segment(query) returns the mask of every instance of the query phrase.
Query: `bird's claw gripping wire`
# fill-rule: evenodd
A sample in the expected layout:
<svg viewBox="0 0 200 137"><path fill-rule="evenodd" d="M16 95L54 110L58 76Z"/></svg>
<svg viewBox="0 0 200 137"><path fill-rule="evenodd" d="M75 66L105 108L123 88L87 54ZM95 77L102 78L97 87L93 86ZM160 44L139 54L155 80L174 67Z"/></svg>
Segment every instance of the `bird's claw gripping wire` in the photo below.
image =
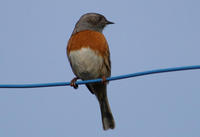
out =
<svg viewBox="0 0 200 137"><path fill-rule="evenodd" d="M72 79L70 83L70 87L71 86L75 89L79 88L78 87L78 84L76 84L76 81L80 78L76 77Z"/></svg>
<svg viewBox="0 0 200 137"><path fill-rule="evenodd" d="M102 83L105 84L107 83L106 77L104 75L102 78Z"/></svg>
<svg viewBox="0 0 200 137"><path fill-rule="evenodd" d="M70 83L70 86L74 88L75 89L79 88L78 87L78 84L76 84L76 81L80 78L76 77L72 79ZM104 75L102 78L102 83L105 84L107 83L106 77Z"/></svg>

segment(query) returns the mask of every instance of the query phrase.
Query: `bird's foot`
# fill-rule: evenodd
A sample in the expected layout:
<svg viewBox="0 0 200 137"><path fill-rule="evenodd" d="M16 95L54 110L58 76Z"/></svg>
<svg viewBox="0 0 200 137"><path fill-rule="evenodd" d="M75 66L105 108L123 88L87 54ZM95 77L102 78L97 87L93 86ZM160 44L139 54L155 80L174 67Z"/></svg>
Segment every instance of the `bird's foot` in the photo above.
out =
<svg viewBox="0 0 200 137"><path fill-rule="evenodd" d="M75 89L79 88L78 87L78 84L76 84L76 81L80 78L76 77L72 79L70 83L70 87L71 86Z"/></svg>
<svg viewBox="0 0 200 137"><path fill-rule="evenodd" d="M105 76L102 77L102 82L103 84L107 84L107 81Z"/></svg>

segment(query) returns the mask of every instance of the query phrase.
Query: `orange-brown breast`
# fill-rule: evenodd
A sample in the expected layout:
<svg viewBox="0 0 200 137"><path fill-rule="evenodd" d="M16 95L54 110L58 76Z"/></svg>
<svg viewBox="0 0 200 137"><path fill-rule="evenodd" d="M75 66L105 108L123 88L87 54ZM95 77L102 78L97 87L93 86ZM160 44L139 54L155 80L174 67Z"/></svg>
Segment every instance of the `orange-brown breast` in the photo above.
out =
<svg viewBox="0 0 200 137"><path fill-rule="evenodd" d="M83 48L88 48L88 47L94 50L99 54L102 56L110 56L105 54L109 54L109 50L107 42L103 34L99 32L89 30L85 30L72 35L68 42L67 49L67 53L69 56L69 52L75 50L77 50Z"/></svg>

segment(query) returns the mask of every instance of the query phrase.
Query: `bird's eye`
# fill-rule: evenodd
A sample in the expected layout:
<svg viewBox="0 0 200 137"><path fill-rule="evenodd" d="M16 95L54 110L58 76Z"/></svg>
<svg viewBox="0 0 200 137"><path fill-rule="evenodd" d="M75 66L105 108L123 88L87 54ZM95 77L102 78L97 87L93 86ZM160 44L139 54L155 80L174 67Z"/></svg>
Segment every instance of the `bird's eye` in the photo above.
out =
<svg viewBox="0 0 200 137"><path fill-rule="evenodd" d="M101 16L99 17L97 22L100 22L101 21L103 17Z"/></svg>

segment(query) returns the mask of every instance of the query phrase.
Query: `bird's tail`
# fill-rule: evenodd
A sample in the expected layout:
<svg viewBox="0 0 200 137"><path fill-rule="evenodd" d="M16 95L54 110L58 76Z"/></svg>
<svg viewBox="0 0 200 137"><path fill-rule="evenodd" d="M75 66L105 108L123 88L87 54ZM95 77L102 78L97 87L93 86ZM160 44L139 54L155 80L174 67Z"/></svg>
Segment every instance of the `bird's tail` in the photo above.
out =
<svg viewBox="0 0 200 137"><path fill-rule="evenodd" d="M108 130L110 127L110 129L114 129L115 127L115 123L112 113L110 109L109 103L106 95L102 96L101 97L99 96L97 97L98 99L101 111L101 112L103 127L104 130Z"/></svg>

